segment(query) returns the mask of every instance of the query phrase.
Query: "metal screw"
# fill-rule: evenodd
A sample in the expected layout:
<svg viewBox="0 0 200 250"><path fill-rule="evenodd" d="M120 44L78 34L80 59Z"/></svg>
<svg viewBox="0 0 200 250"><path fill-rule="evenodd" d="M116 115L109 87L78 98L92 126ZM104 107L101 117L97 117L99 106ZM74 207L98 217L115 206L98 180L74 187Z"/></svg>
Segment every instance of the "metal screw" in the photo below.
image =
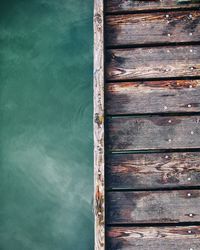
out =
<svg viewBox="0 0 200 250"><path fill-rule="evenodd" d="M187 232L190 234L193 232L190 230Z"/></svg>
<svg viewBox="0 0 200 250"><path fill-rule="evenodd" d="M171 52L169 51L171 50L167 50L167 53Z"/></svg>
<svg viewBox="0 0 200 250"><path fill-rule="evenodd" d="M189 16L190 19L193 17L191 13Z"/></svg>
<svg viewBox="0 0 200 250"><path fill-rule="evenodd" d="M188 181L191 181L191 177L188 177Z"/></svg>
<svg viewBox="0 0 200 250"><path fill-rule="evenodd" d="M166 18L169 18L169 16L170 15L166 14Z"/></svg>
<svg viewBox="0 0 200 250"><path fill-rule="evenodd" d="M172 34L168 33L168 37L172 36L170 35Z"/></svg>
<svg viewBox="0 0 200 250"><path fill-rule="evenodd" d="M194 33L189 33L190 36L194 35L192 34Z"/></svg>
<svg viewBox="0 0 200 250"><path fill-rule="evenodd" d="M190 48L190 52L193 52L192 48L191 50Z"/></svg>
<svg viewBox="0 0 200 250"><path fill-rule="evenodd" d="M188 249L191 250L195 250L192 248Z"/></svg>
<svg viewBox="0 0 200 250"><path fill-rule="evenodd" d="M164 157L167 159L170 157L167 155Z"/></svg>
<svg viewBox="0 0 200 250"><path fill-rule="evenodd" d="M192 107L191 104L188 104L188 108L191 108Z"/></svg>
<svg viewBox="0 0 200 250"><path fill-rule="evenodd" d="M189 193L187 195L188 197L192 197L190 196L193 194Z"/></svg>
<svg viewBox="0 0 200 250"><path fill-rule="evenodd" d="M98 212L98 215L101 215L101 212Z"/></svg>
<svg viewBox="0 0 200 250"><path fill-rule="evenodd" d="M173 121L170 120L167 122L171 123Z"/></svg>
<svg viewBox="0 0 200 250"><path fill-rule="evenodd" d="M164 106L164 109L167 110L167 106Z"/></svg>
<svg viewBox="0 0 200 250"><path fill-rule="evenodd" d="M169 144L172 140L170 139L168 140Z"/></svg>
<svg viewBox="0 0 200 250"><path fill-rule="evenodd" d="M193 217L193 214L191 213L188 215L191 217Z"/></svg>
<svg viewBox="0 0 200 250"><path fill-rule="evenodd" d="M194 133L194 131L191 131L191 135L195 134Z"/></svg>
<svg viewBox="0 0 200 250"><path fill-rule="evenodd" d="M168 70L170 69L166 69L166 72L170 71Z"/></svg>
<svg viewBox="0 0 200 250"><path fill-rule="evenodd" d="M189 88L193 88L193 86L191 85L189 85Z"/></svg>

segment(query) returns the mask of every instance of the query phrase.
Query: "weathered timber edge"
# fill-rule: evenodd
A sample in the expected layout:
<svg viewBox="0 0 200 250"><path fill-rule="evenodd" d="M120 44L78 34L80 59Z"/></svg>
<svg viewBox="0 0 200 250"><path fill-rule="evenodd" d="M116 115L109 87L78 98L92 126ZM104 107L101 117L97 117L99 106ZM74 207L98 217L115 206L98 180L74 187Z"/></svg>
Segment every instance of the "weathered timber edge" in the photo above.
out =
<svg viewBox="0 0 200 250"><path fill-rule="evenodd" d="M103 0L94 0L94 91L94 141L94 199L95 233L95 250L105 250L105 203L104 170L104 7Z"/></svg>

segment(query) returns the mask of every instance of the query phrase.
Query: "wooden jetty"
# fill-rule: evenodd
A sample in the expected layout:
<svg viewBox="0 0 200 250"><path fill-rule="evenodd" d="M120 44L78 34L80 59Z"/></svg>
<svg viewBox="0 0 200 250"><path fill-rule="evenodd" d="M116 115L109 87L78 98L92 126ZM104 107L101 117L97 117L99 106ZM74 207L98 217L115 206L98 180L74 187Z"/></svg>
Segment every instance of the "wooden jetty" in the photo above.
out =
<svg viewBox="0 0 200 250"><path fill-rule="evenodd" d="M200 250L200 3L189 1L180 3L174 0L94 0L94 174L95 250Z"/></svg>

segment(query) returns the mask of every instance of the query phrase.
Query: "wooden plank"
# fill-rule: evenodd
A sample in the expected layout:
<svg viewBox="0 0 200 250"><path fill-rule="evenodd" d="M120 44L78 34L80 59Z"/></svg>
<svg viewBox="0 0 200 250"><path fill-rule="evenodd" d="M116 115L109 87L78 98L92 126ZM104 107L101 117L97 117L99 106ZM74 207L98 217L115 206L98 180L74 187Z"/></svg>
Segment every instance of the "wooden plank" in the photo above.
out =
<svg viewBox="0 0 200 250"><path fill-rule="evenodd" d="M141 189L166 188L172 188L194 186L200 186L200 152L196 152L194 153L162 153L140 154L112 154L108 155L106 163L106 185L107 189Z"/></svg>
<svg viewBox="0 0 200 250"><path fill-rule="evenodd" d="M155 47L120 49L113 49L107 51L106 65L106 79L111 81L114 80L144 79L150 78L177 77L200 76L200 46L197 45L193 46L177 46L159 47Z"/></svg>
<svg viewBox="0 0 200 250"><path fill-rule="evenodd" d="M176 0L165 0L163 1L153 0L107 0L105 2L105 6L106 12L110 13L123 12L140 11L144 11L144 10L148 11L164 9L164 10L179 9L197 7L199 7L199 3L197 3L190 1L187 3L178 4Z"/></svg>
<svg viewBox="0 0 200 250"><path fill-rule="evenodd" d="M112 225L117 224L126 224L137 223L141 224L146 223L171 223L194 222L200 222L200 190L180 190L176 191L156 191L152 192L148 191L134 192L131 191L127 192L107 192L107 223Z"/></svg>
<svg viewBox="0 0 200 250"><path fill-rule="evenodd" d="M104 7L103 0L95 0L94 3L94 215L95 243L94 250L105 250L105 212L104 173Z"/></svg>
<svg viewBox="0 0 200 250"><path fill-rule="evenodd" d="M146 227L142 228L138 227L114 227L108 228L107 233L107 246L109 250L146 250L144 249L153 250L157 249L160 250L181 250L185 249L188 250L192 250L199 249L200 243L200 226L180 226L178 227Z"/></svg>
<svg viewBox="0 0 200 250"><path fill-rule="evenodd" d="M157 13L141 14L119 15L115 16L111 15L106 17L106 44L109 46L144 44L166 43L185 42L199 41L200 37L200 11L179 11L177 12ZM190 35L191 32L194 35Z"/></svg>
<svg viewBox="0 0 200 250"><path fill-rule="evenodd" d="M109 149L114 151L135 150L160 149L170 149L193 148L200 148L200 116L173 116L161 117L157 116L155 117L125 117L109 118L107 126L108 126L107 141Z"/></svg>
<svg viewBox="0 0 200 250"><path fill-rule="evenodd" d="M166 81L146 81L128 82L106 83L106 110L109 115L131 114L159 113L180 112L200 112L200 80L172 80ZM190 109L188 109L188 105L192 105Z"/></svg>

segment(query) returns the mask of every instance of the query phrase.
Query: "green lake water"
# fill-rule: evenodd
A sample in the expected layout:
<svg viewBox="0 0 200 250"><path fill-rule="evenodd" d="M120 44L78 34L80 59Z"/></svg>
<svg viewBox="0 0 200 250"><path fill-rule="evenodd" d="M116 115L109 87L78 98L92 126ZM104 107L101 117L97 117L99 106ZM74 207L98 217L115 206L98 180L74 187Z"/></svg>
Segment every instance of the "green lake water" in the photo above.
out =
<svg viewBox="0 0 200 250"><path fill-rule="evenodd" d="M92 82L93 60L93 29L92 25L93 9L93 0L0 0L0 7L0 250L93 250L93 232L92 196L93 188L93 140L92 115L93 91Z"/></svg>

